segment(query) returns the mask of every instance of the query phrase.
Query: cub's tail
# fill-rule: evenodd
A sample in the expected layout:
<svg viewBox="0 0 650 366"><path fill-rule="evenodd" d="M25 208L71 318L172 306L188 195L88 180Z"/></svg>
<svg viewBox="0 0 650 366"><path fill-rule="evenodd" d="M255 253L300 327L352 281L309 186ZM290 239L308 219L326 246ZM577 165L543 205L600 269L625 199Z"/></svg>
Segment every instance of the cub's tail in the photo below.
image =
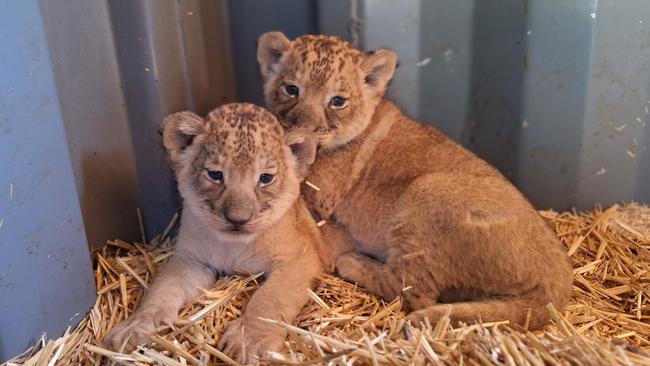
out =
<svg viewBox="0 0 650 366"><path fill-rule="evenodd" d="M532 330L541 328L549 322L550 316L546 307L550 302L559 312L563 309L570 297L571 286L561 286L553 288L546 286L539 286L519 296L489 298L484 300L432 305L426 308L412 312L407 317L413 324L417 324L427 318L434 323L448 313L453 324L461 323L472 324L478 321L486 322L509 321L511 325L518 324Z"/></svg>

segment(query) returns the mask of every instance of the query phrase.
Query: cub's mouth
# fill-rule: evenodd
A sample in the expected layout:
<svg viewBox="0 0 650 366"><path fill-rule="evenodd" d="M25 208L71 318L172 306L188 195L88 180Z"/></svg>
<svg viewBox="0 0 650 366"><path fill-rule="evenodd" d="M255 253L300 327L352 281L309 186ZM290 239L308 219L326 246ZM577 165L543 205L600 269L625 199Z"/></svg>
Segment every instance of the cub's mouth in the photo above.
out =
<svg viewBox="0 0 650 366"><path fill-rule="evenodd" d="M250 234L250 231L249 231L244 228L240 226L231 226L226 229L227 232L237 235L238 234Z"/></svg>
<svg viewBox="0 0 650 366"><path fill-rule="evenodd" d="M238 226L231 225L229 226L219 228L220 233L231 240L248 240L251 236L255 234L255 231L253 231L249 228Z"/></svg>

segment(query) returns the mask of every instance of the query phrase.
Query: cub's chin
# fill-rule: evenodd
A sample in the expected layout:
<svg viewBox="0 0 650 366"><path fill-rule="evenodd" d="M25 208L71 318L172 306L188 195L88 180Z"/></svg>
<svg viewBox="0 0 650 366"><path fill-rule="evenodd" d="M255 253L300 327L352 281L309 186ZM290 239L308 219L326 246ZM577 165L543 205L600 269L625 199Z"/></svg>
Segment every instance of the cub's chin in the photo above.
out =
<svg viewBox="0 0 650 366"><path fill-rule="evenodd" d="M340 135L333 133L328 134L320 135L319 134L318 147L319 145L318 152L325 152L325 153L337 151L340 148L348 144L356 138L352 138Z"/></svg>

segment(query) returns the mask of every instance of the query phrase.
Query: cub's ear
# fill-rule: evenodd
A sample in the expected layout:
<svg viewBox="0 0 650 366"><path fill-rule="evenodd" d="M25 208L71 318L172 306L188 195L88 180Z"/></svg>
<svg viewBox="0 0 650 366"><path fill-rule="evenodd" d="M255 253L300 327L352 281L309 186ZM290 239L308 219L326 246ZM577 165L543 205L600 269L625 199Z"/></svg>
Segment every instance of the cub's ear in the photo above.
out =
<svg viewBox="0 0 650 366"><path fill-rule="evenodd" d="M387 86L394 74L397 63L397 56L393 51L386 49L380 49L376 51L368 53L361 66L364 73L364 83L371 91L380 96L384 94Z"/></svg>
<svg viewBox="0 0 650 366"><path fill-rule="evenodd" d="M304 178L308 175L310 166L315 161L318 141L317 136L305 129L297 129L286 133L285 138L285 142L290 148L292 153L295 157L297 162L297 171L300 178Z"/></svg>
<svg viewBox="0 0 650 366"><path fill-rule="evenodd" d="M279 72L279 61L284 52L288 50L290 46L290 42L284 34L280 32L268 32L261 35L258 41L257 58L263 78L266 80L271 76Z"/></svg>
<svg viewBox="0 0 650 366"><path fill-rule="evenodd" d="M182 154L186 148L192 144L196 136L204 132L205 128L205 120L193 112L185 111L172 114L166 117L163 122L163 139L164 145L173 164L178 163Z"/></svg>

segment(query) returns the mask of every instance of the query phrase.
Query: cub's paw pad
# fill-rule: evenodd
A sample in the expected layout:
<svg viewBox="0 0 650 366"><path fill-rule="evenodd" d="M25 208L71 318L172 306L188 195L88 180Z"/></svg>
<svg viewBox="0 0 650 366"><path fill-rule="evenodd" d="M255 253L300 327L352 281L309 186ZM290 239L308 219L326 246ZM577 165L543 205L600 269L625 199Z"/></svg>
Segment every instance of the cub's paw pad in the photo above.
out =
<svg viewBox="0 0 650 366"><path fill-rule="evenodd" d="M365 262L361 255L353 252L349 252L339 256L336 261L336 269L339 275L344 278L354 281L359 282L361 278L365 275L364 262Z"/></svg>
<svg viewBox="0 0 650 366"><path fill-rule="evenodd" d="M421 323L425 322L425 318L427 318L427 317L426 313L422 310L418 311L415 311L408 314L405 319L406 321L411 323L413 326L417 326Z"/></svg>
<svg viewBox="0 0 650 366"><path fill-rule="evenodd" d="M119 351L129 353L139 345L146 343L148 340L147 335L154 333L156 328L161 325L172 323L176 320L177 313L171 309L159 308L137 310L132 316L113 327L105 337L103 342L105 346L115 351Z"/></svg>
<svg viewBox="0 0 650 366"><path fill-rule="evenodd" d="M408 314L405 319L408 321L410 321L413 326L417 326L425 322L425 319L428 319L431 324L435 324L437 322L442 318L450 311L451 305L445 304L438 304L440 305L435 305L428 308L415 311Z"/></svg>
<svg viewBox="0 0 650 366"><path fill-rule="evenodd" d="M223 351L227 355L239 362L246 364L256 363L270 352L276 352L281 350L286 334L282 328L275 326L269 326L259 323L262 321L250 321L240 318L230 322L226 331L221 338L218 345Z"/></svg>

